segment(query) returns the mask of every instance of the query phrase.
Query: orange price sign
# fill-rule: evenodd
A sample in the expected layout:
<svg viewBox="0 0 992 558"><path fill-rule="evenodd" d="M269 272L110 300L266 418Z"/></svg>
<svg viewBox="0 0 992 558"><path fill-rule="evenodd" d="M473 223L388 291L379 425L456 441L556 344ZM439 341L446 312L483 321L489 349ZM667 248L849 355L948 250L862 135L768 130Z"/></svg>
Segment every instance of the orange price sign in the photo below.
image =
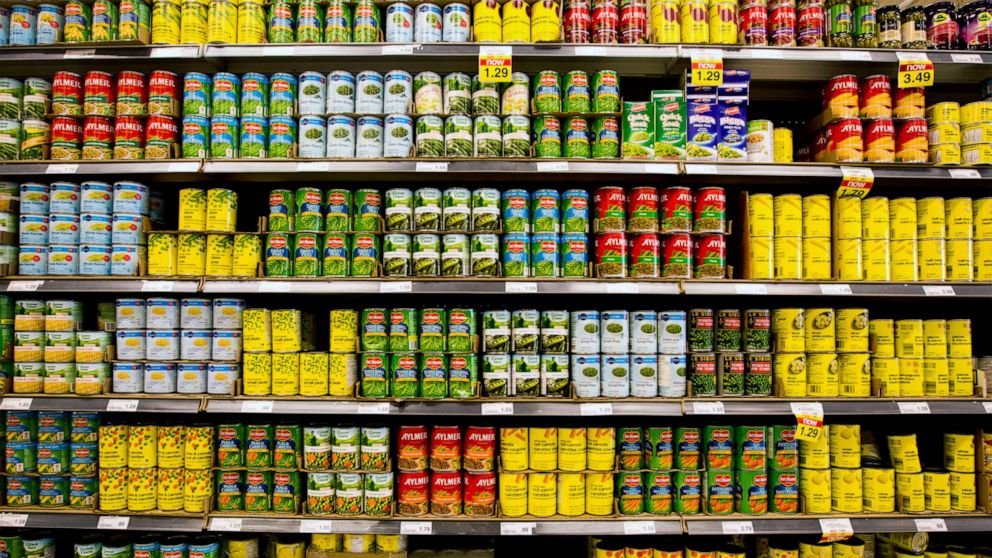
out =
<svg viewBox="0 0 992 558"><path fill-rule="evenodd" d="M694 87L711 86L719 86L723 84L723 71L724 67L722 55L722 51L713 49L700 49L691 51L691 65L690 82Z"/></svg>
<svg viewBox="0 0 992 558"><path fill-rule="evenodd" d="M934 83L935 75L933 63L928 58L926 54L920 53L910 53L898 52L899 65L897 79L897 86L901 88L924 87L932 86Z"/></svg>
<svg viewBox="0 0 992 558"><path fill-rule="evenodd" d="M512 46L482 46L479 50L479 77L481 83L508 83L511 81L512 69Z"/></svg>
<svg viewBox="0 0 992 558"><path fill-rule="evenodd" d="M863 167L851 167L841 166L842 180L837 193L839 197L850 196L856 196L862 198L867 197L874 182L874 176L871 168Z"/></svg>

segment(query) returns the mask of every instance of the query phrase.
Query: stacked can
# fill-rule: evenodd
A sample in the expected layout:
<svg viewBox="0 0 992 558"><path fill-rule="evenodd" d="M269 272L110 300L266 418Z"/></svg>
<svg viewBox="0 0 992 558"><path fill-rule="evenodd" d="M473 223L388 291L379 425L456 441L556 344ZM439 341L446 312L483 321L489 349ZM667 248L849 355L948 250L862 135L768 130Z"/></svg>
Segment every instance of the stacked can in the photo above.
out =
<svg viewBox="0 0 992 558"><path fill-rule="evenodd" d="M865 279L865 271L868 267L879 265L875 263L867 263L869 256L864 245L865 231L870 230L869 238L888 238L890 233L881 230L887 215L866 214L863 200L856 196L835 196L833 202L833 213L831 222L825 224L833 227L825 229L833 238L832 277L839 280L854 281ZM831 275L827 274L809 278L822 279L830 279ZM829 199L825 208L829 216ZM831 243L827 240L824 246L829 248ZM880 202L868 202L868 205L876 205Z"/></svg>
<svg viewBox="0 0 992 558"><path fill-rule="evenodd" d="M974 510L976 505L976 493L974 468L975 446L974 434L943 433L943 467L929 467L925 469L921 466L921 457L915 434L895 433L887 435L887 443L892 464L895 471L895 492L896 510L903 513L966 511Z"/></svg>
<svg viewBox="0 0 992 558"><path fill-rule="evenodd" d="M147 43L150 37L151 8L147 2L126 3L101 0L92 4L85 4L81 2L69 2L64 6L52 4L16 5L11 8L9 13L3 13L5 23L3 31L0 35L0 45L22 46L100 42L135 41Z"/></svg>
<svg viewBox="0 0 992 558"><path fill-rule="evenodd" d="M688 376L694 396L716 396L768 395L772 392L771 358L768 354L770 347L770 312L763 309L749 309L742 312L737 309L718 309L695 308L688 311Z"/></svg>
<svg viewBox="0 0 992 558"><path fill-rule="evenodd" d="M960 110L962 143L961 154L961 163L965 166L987 165L992 163L992 125L989 120L992 116L992 100L982 100L963 105Z"/></svg>
<svg viewBox="0 0 992 558"><path fill-rule="evenodd" d="M3 77L0 81L0 147L0 160L31 160L48 159L50 155L51 125L48 120L48 116L51 112L52 83L46 80L32 77L22 81Z"/></svg>
<svg viewBox="0 0 992 558"><path fill-rule="evenodd" d="M569 367L569 312L561 310L536 311L532 309L512 310L488 310L482 314L482 396L487 397L535 397L539 396L560 397L569 397L570 380ZM593 378L598 394L598 365Z"/></svg>
<svg viewBox="0 0 992 558"><path fill-rule="evenodd" d="M621 427L617 429L619 471L616 475L616 493L619 500L619 510L621 514L628 515L644 513L655 515L666 515L688 503L678 492L676 486L685 486L686 477L699 476L696 470L680 471L674 462L675 439L684 430L663 426L642 428ZM700 495L697 491L694 495L697 503ZM691 511L693 506L684 506ZM692 496L690 489L687 495Z"/></svg>
<svg viewBox="0 0 992 558"><path fill-rule="evenodd" d="M482 427L438 426L400 426L398 434L398 452L397 513L404 516L416 515L490 517L496 514L496 429L491 426Z"/></svg>
<svg viewBox="0 0 992 558"><path fill-rule="evenodd" d="M0 298L0 352L0 375L4 378L12 378L14 369L11 359L12 351L14 344L14 329L15 316L14 311L15 307L14 300L8 296L2 295Z"/></svg>
<svg viewBox="0 0 992 558"><path fill-rule="evenodd" d="M585 190L568 190L562 194L554 190L537 190L532 195L524 190L512 189L503 191L501 201L501 215L504 234L502 240L501 269L503 277L585 277L588 273L589 196Z"/></svg>
<svg viewBox="0 0 992 558"><path fill-rule="evenodd" d="M964 137L961 125L961 109L959 103L953 102L942 102L931 105L926 108L926 118L928 129L929 151L929 162L939 165L952 165L961 164L961 148ZM971 125L968 130L968 136L975 139L981 139L983 131L981 125L977 126ZM987 139L992 140L992 134L986 134Z"/></svg>
<svg viewBox="0 0 992 558"><path fill-rule="evenodd" d="M18 183L14 182L0 181L0 220L6 224L5 230L0 233L0 275L12 275L17 273L16 264L18 257L18 213L20 192Z"/></svg>
<svg viewBox="0 0 992 558"><path fill-rule="evenodd" d="M893 235L892 228L890 224L889 201L887 197L868 197L858 202L851 200L846 200L849 212L854 204L860 204L862 270L861 278L868 281L889 281L893 279L894 260L892 250L895 246L890 240ZM849 225L854 219L853 215L844 221ZM847 274L857 276L854 271L849 269ZM847 248L851 249L857 243L851 242ZM905 248L900 244L900 250Z"/></svg>

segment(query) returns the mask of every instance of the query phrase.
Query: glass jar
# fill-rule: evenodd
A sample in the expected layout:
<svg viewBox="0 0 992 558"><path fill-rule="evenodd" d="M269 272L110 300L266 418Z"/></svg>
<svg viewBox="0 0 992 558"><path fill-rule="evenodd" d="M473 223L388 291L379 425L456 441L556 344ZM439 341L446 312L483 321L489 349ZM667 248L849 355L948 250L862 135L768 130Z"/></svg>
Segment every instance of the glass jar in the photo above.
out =
<svg viewBox="0 0 992 558"><path fill-rule="evenodd" d="M852 9L851 0L827 0L825 15L826 29L826 46L831 47L845 47L849 48L853 46L852 27Z"/></svg>
<svg viewBox="0 0 992 558"><path fill-rule="evenodd" d="M877 15L879 35L878 40L878 46L881 48L900 48L902 44L901 35L901 15L898 5L887 5L878 8Z"/></svg>
<svg viewBox="0 0 992 558"><path fill-rule="evenodd" d="M926 49L926 37L927 19L923 8L919 6L912 6L902 11L901 16L901 34L902 48L913 49Z"/></svg>
<svg viewBox="0 0 992 558"><path fill-rule="evenodd" d="M959 30L956 7L952 1L940 1L926 7L927 21L927 48L945 50L958 48Z"/></svg>
<svg viewBox="0 0 992 558"><path fill-rule="evenodd" d="M992 0L974 0L963 5L958 11L960 38L961 47L970 50L992 50Z"/></svg>
<svg viewBox="0 0 992 558"><path fill-rule="evenodd" d="M853 30L854 46L861 48L876 48L878 44L877 0L854 0L853 19Z"/></svg>

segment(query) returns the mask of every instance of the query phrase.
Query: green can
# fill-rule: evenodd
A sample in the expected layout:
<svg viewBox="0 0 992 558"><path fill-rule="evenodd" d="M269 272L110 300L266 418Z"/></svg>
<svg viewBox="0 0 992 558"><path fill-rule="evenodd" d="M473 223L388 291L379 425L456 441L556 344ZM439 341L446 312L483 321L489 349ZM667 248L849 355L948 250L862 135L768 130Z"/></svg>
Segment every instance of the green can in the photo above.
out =
<svg viewBox="0 0 992 558"><path fill-rule="evenodd" d="M334 512L335 489L336 477L334 473L307 473L307 512L312 515L328 515Z"/></svg>
<svg viewBox="0 0 992 558"><path fill-rule="evenodd" d="M73 558L101 558L102 552L102 544L99 537L94 535L88 535L83 537L81 541L74 544L73 553ZM0 544L6 544L7 552L10 554L11 558L15 558L15 553L11 551L11 547L7 537L0 537ZM20 553L16 554L17 558L23 558L23 547Z"/></svg>
<svg viewBox="0 0 992 558"><path fill-rule="evenodd" d="M52 508L66 506L69 502L69 477L61 476L43 476L39 478L39 498L38 502L41 507Z"/></svg>
<svg viewBox="0 0 992 558"><path fill-rule="evenodd" d="M151 8L149 3L142 0L122 3L120 7L120 13L119 36L122 41L132 41L136 40L146 42L150 37L151 13Z"/></svg>
<svg viewBox="0 0 992 558"><path fill-rule="evenodd" d="M478 381L478 358L476 354L472 353L464 354L453 354L449 357L448 370L448 389L450 397L466 399L474 397L477 389Z"/></svg>
<svg viewBox="0 0 992 558"><path fill-rule="evenodd" d="M388 277L407 277L411 275L412 260L411 251L411 238L409 234L397 233L389 233L384 236L383 243L383 265L384 275Z"/></svg>
<svg viewBox="0 0 992 558"><path fill-rule="evenodd" d="M247 73L242 76L239 104L240 114L243 118L252 116L263 117L268 117L269 81L265 75L257 73ZM242 127L244 127L244 120L242 120ZM267 137L267 133L262 137Z"/></svg>
<svg viewBox="0 0 992 558"><path fill-rule="evenodd" d="M413 236L413 275L419 277L436 277L440 275L441 237L436 234L417 234Z"/></svg>
<svg viewBox="0 0 992 558"><path fill-rule="evenodd" d="M63 35L65 43L83 43L93 41L92 34L93 19L91 5L77 0L66 2L63 13L74 14L73 16L65 19L63 29Z"/></svg>
<svg viewBox="0 0 992 558"><path fill-rule="evenodd" d="M244 472L240 471L224 470L218 470L216 473L216 483L215 487L216 499L216 507L218 511L240 511L244 510Z"/></svg>
<svg viewBox="0 0 992 558"><path fill-rule="evenodd" d="M501 210L501 196L498 190L491 188L480 188L472 191L471 204L472 223L471 228L474 232L495 231L499 230L499 217Z"/></svg>
<svg viewBox="0 0 992 558"><path fill-rule="evenodd" d="M273 512L294 514L298 511L301 498L302 487L300 473L295 471L277 471L272 474L272 490L271 503Z"/></svg>
<svg viewBox="0 0 992 558"><path fill-rule="evenodd" d="M674 448L673 443L674 437L673 432L671 427L647 427L644 433L644 449L647 469L658 471L670 471L673 467Z"/></svg>
<svg viewBox="0 0 992 558"><path fill-rule="evenodd" d="M386 191L385 202L385 212L386 218L385 223L387 231L409 231L414 229L414 206L415 202L413 192L405 188L394 188ZM438 214L441 212L438 208Z"/></svg>
<svg viewBox="0 0 992 558"><path fill-rule="evenodd" d="M735 512L752 515L760 515L768 512L768 475L763 469L759 471L737 471L737 481L740 487L736 500Z"/></svg>
<svg viewBox="0 0 992 558"><path fill-rule="evenodd" d="M272 499L273 473L270 471L247 471L244 476L245 480L244 485L244 510L250 512L269 512L272 508Z"/></svg>
<svg viewBox="0 0 992 558"><path fill-rule="evenodd" d="M480 80L479 75L472 76L472 111L475 116L486 115L496 115L500 114L501 88L501 84L495 83L484 83Z"/></svg>
<svg viewBox="0 0 992 558"><path fill-rule="evenodd" d="M352 236L352 241L350 247L350 275L356 277L371 277L379 275L380 252L380 242L379 237L373 234L359 233Z"/></svg>
<svg viewBox="0 0 992 558"><path fill-rule="evenodd" d="M101 551L101 558L131 558L134 554L133 544L126 539L119 537L113 537L103 543ZM47 555L42 549L35 548L27 538L25 541L25 553L28 558L36 558Z"/></svg>
<svg viewBox="0 0 992 558"><path fill-rule="evenodd" d="M615 475L616 493L618 501L619 511L621 515L638 515L644 512L644 486L642 473L637 472L622 472Z"/></svg>
<svg viewBox="0 0 992 558"><path fill-rule="evenodd" d="M675 489L674 512L684 514L698 514L702 512L703 476L706 472L692 471L674 471L673 474Z"/></svg>
<svg viewBox="0 0 992 558"><path fill-rule="evenodd" d="M584 71L569 71L563 78L563 112L583 114L590 111L591 104L591 100L588 74Z"/></svg>
<svg viewBox="0 0 992 558"><path fill-rule="evenodd" d="M425 115L417 118L416 123L416 145L418 157L442 157L445 155L444 146L444 121L442 117L434 115Z"/></svg>
<svg viewBox="0 0 992 558"><path fill-rule="evenodd" d="M422 353L419 359L419 365L421 376L421 397L428 398L444 398L448 396L448 356L440 353Z"/></svg>
<svg viewBox="0 0 992 558"><path fill-rule="evenodd" d="M322 250L321 235L317 233L304 232L293 235L292 276L313 278L318 276L321 271L321 260Z"/></svg>
<svg viewBox="0 0 992 558"><path fill-rule="evenodd" d="M0 544L4 549L4 551L8 558L24 558L25 555L22 537L4 533L6 534L0 535ZM92 558L88 556L83 557L73 557L76 558Z"/></svg>
<svg viewBox="0 0 992 558"><path fill-rule="evenodd" d="M453 308L448 311L446 325L448 350L454 353L462 353L475 352L478 343L477 316L475 309L459 308Z"/></svg>
<svg viewBox="0 0 992 558"><path fill-rule="evenodd" d="M470 267L469 268L470 254L471 252L467 235L463 234L445 234L442 238L441 269L442 276L447 277L463 277L468 276Z"/></svg>
<svg viewBox="0 0 992 558"><path fill-rule="evenodd" d="M365 353L360 356L360 377L361 393L362 397L377 398L389 397L388 359L386 353Z"/></svg>
<svg viewBox="0 0 992 558"><path fill-rule="evenodd" d="M323 192L319 188L309 187L301 187L295 191L294 198L296 210L294 216L294 230L298 231L319 232L323 232L323 222L324 218L323 214L324 200Z"/></svg>
<svg viewBox="0 0 992 558"><path fill-rule="evenodd" d="M351 42L352 36L352 11L350 6L346 4L344 0L330 0L327 5L324 29L324 42L331 43L347 43Z"/></svg>
<svg viewBox="0 0 992 558"><path fill-rule="evenodd" d="M267 228L269 232L290 232L295 223L296 215L296 198L292 191L285 189L277 189L271 191L269 195L269 208Z"/></svg>
<svg viewBox="0 0 992 558"><path fill-rule="evenodd" d="M767 461L769 468L774 471L794 471L798 468L799 460L799 442L796 438L796 425L773 425L766 428Z"/></svg>
<svg viewBox="0 0 992 558"><path fill-rule="evenodd" d="M446 310L442 308L425 308L420 311L418 323L418 333L420 349L423 352L445 352L447 349L447 332L446 328L448 319Z"/></svg>
<svg viewBox="0 0 992 558"><path fill-rule="evenodd" d="M546 70L537 73L533 78L532 98L535 108L535 112L539 114L546 113L560 113L562 109L561 80L560 76L556 71Z"/></svg>
<svg viewBox="0 0 992 558"><path fill-rule="evenodd" d="M302 464L303 438L303 430L301 426L297 425L276 425L273 430L273 456L272 458L273 466L278 469L295 469L300 468Z"/></svg>
<svg viewBox="0 0 992 558"><path fill-rule="evenodd" d="M327 191L325 198L325 206L326 210L325 221L323 230L327 232L349 232L351 228L351 220L352 196L350 190L334 188Z"/></svg>
<svg viewBox="0 0 992 558"><path fill-rule="evenodd" d="M383 228L381 195L379 190L371 189L358 189L354 195L354 202L351 213L353 217L352 229L356 232L381 232Z"/></svg>
<svg viewBox="0 0 992 558"><path fill-rule="evenodd" d="M364 308L361 313L360 347L362 352L385 352L389 344L389 323L390 315L388 309L384 308Z"/></svg>
<svg viewBox="0 0 992 558"><path fill-rule="evenodd" d="M300 0L297 5L296 16L296 43L319 43L323 41L324 21L324 14L323 9L316 0Z"/></svg>
<svg viewBox="0 0 992 558"><path fill-rule="evenodd" d="M376 516L386 516L390 515L392 511L394 476L390 471L383 473L372 473L364 475L364 511L367 515Z"/></svg>
<svg viewBox="0 0 992 558"><path fill-rule="evenodd" d="M292 4L285 0L275 0L269 4L267 13L268 31L267 37L270 44L289 44L295 41L294 33L292 25Z"/></svg>
<svg viewBox="0 0 992 558"><path fill-rule="evenodd" d="M245 465L249 468L267 468L272 467L272 458L274 442L274 430L272 424L248 424L245 429Z"/></svg>
<svg viewBox="0 0 992 558"><path fill-rule="evenodd" d="M496 277L499 273L500 247L499 236L491 233L485 233L472 235L471 242L471 255L470 259L471 271L471 276L476 277Z"/></svg>
<svg viewBox="0 0 992 558"><path fill-rule="evenodd" d="M533 277L561 277L561 264L559 235L552 233L540 233L531 235L530 256Z"/></svg>
<svg viewBox="0 0 992 558"><path fill-rule="evenodd" d="M448 157L473 157L473 121L471 117L463 115L451 115L445 119L444 129L445 145L445 155Z"/></svg>
<svg viewBox="0 0 992 558"><path fill-rule="evenodd" d="M799 509L799 477L798 468L793 470L769 471L768 496L768 508L771 513L782 513L797 514Z"/></svg>
<svg viewBox="0 0 992 558"><path fill-rule="evenodd" d="M39 496L39 478L34 476L12 475L6 476L6 502L9 507L19 507L34 506L38 504Z"/></svg>
<svg viewBox="0 0 992 558"><path fill-rule="evenodd" d="M374 0L359 0L355 6L353 25L353 31L352 42L357 43L374 43L380 40L380 36L383 30L383 26L380 11Z"/></svg>
<svg viewBox="0 0 992 558"><path fill-rule="evenodd" d="M326 425L309 425L303 427L303 446L304 468L308 470L330 470L332 439L331 428Z"/></svg>
<svg viewBox="0 0 992 558"><path fill-rule="evenodd" d="M245 428L243 424L233 423L227 424L219 424L216 428L216 462L219 467L242 467L244 464L244 453L246 445L246 439Z"/></svg>
<svg viewBox="0 0 992 558"><path fill-rule="evenodd" d="M581 117L567 117L564 122L564 156L570 158L576 158L587 159L591 157L590 134L589 125L586 119Z"/></svg>
<svg viewBox="0 0 992 558"><path fill-rule="evenodd" d="M733 513L734 507L734 493L735 487L734 478L735 472L730 470L708 470L706 473L706 492L705 497L706 509L706 513L713 515L725 515Z"/></svg>
<svg viewBox="0 0 992 558"><path fill-rule="evenodd" d="M529 116L517 115L505 116L502 120L502 144L503 157L510 158L523 158L530 157L531 153L531 122Z"/></svg>
<svg viewBox="0 0 992 558"><path fill-rule="evenodd" d="M412 229L419 231L435 231L440 230L442 218L442 207L443 201L442 192L436 188L420 188L414 193L413 200L413 220ZM389 191L387 191L387 214L390 207L389 198Z"/></svg>
<svg viewBox="0 0 992 558"><path fill-rule="evenodd" d="M69 470L70 458L70 448L69 443L39 443L37 446L38 453L37 462L37 472L42 475L56 475L63 474Z"/></svg>
<svg viewBox="0 0 992 558"><path fill-rule="evenodd" d="M442 197L442 208L441 229L445 231L469 231L471 222L470 216L471 212L472 195L471 191L466 188L449 188L444 191Z"/></svg>
<svg viewBox="0 0 992 558"><path fill-rule="evenodd" d="M92 34L92 41L97 42L106 42L118 40L119 34L119 16L117 4L109 0L95 0L93 4Z"/></svg>
<svg viewBox="0 0 992 558"><path fill-rule="evenodd" d="M557 117L551 116L536 116L533 121L534 152L536 158L558 158L562 157L562 134L561 123Z"/></svg>
<svg viewBox="0 0 992 558"><path fill-rule="evenodd" d="M340 515L356 515L361 514L363 510L364 490L364 475L357 473L342 473L337 475L336 482L336 512Z"/></svg>
<svg viewBox="0 0 992 558"><path fill-rule="evenodd" d="M350 235L343 233L335 233L331 232L323 236L322 252L322 271L321 275L325 277L348 277L350 274L351 248Z"/></svg>
<svg viewBox="0 0 992 558"><path fill-rule="evenodd" d="M591 97L592 95L592 112L599 113L616 113L620 111L620 97L619 78L616 70L600 70L593 75Z"/></svg>
<svg viewBox="0 0 992 558"><path fill-rule="evenodd" d="M418 368L417 356L413 353L394 353L390 355L390 366L389 371L391 387L393 396L399 398L412 398L420 396L420 379Z"/></svg>
<svg viewBox="0 0 992 558"><path fill-rule="evenodd" d="M389 341L388 339L389 352L416 352L420 350L417 333L418 315L418 310L413 308L394 308L389 313Z"/></svg>

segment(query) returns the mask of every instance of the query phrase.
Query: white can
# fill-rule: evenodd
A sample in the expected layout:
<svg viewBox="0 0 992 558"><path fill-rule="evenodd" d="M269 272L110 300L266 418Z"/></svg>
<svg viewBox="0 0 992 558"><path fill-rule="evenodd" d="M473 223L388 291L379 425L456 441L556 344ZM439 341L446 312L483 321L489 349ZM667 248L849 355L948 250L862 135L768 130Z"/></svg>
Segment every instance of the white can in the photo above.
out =
<svg viewBox="0 0 992 558"><path fill-rule="evenodd" d="M134 276L138 274L138 268L139 262L145 261L146 254L146 250L144 246L134 245L113 245L111 253L110 271L111 275L118 276Z"/></svg>
<svg viewBox="0 0 992 558"><path fill-rule="evenodd" d="M116 327L121 330L132 329L144 329L146 326L146 309L144 300L135 298L116 299Z"/></svg>
<svg viewBox="0 0 992 558"><path fill-rule="evenodd" d="M132 213L142 215L149 215L149 190L147 186L139 183L127 181L113 183L113 201L112 210L114 214L121 213Z"/></svg>
<svg viewBox="0 0 992 558"><path fill-rule="evenodd" d="M608 310L601 313L600 323L601 351L604 354L627 355L630 345L629 324L630 319L628 311L622 310Z"/></svg>
<svg viewBox="0 0 992 558"><path fill-rule="evenodd" d="M146 302L146 323L145 327L148 329L178 329L180 324L179 311L179 304L178 300L169 298L149 298Z"/></svg>
<svg viewBox="0 0 992 558"><path fill-rule="evenodd" d="M102 182L90 181L81 184L80 213L95 213L109 215L113 210L112 201L113 195L112 188L109 184Z"/></svg>
<svg viewBox="0 0 992 558"><path fill-rule="evenodd" d="M370 114L372 115L383 114L383 92L384 80L382 74L374 71L363 71L357 75L356 79L355 112L359 114Z"/></svg>
<svg viewBox="0 0 992 558"><path fill-rule="evenodd" d="M49 212L54 213L80 214L80 197L81 191L79 185L67 182L55 182L50 185L49 192Z"/></svg>
<svg viewBox="0 0 992 558"><path fill-rule="evenodd" d="M180 326L182 330L191 329L212 329L212 301L208 299L194 298L181 299L180 306Z"/></svg>
<svg viewBox="0 0 992 558"><path fill-rule="evenodd" d="M242 327L242 314L246 306L245 301L240 299L223 298L213 299L212 324L212 329L236 329L240 330Z"/></svg>
<svg viewBox="0 0 992 558"><path fill-rule="evenodd" d="M79 222L80 231L79 236L79 243L84 244L110 245L112 242L112 219L110 215L106 214L94 213L87 212L80 214Z"/></svg>
<svg viewBox="0 0 992 558"><path fill-rule="evenodd" d="M664 397L685 397L686 393L687 358L685 354L674 355L667 354L658 356L658 395Z"/></svg>
<svg viewBox="0 0 992 558"><path fill-rule="evenodd" d="M180 359L184 360L199 361L211 360L212 330L183 330L181 335L180 348Z"/></svg>
<svg viewBox="0 0 992 558"><path fill-rule="evenodd" d="M686 353L687 341L687 324L686 313L683 311L662 311L658 313L658 349L661 354L680 355Z"/></svg>
<svg viewBox="0 0 992 558"><path fill-rule="evenodd" d="M633 354L646 355L654 355L658 353L658 316L656 311L646 310L632 311L630 314L630 351Z"/></svg>
<svg viewBox="0 0 992 558"><path fill-rule="evenodd" d="M747 122L746 147L748 162L772 162L774 158L773 139L773 125L771 121L767 120L752 120Z"/></svg>
<svg viewBox="0 0 992 558"><path fill-rule="evenodd" d="M111 236L112 244L117 245L138 245L144 243L142 216L138 214L128 213L115 213L112 218L112 229Z"/></svg>
<svg viewBox="0 0 992 558"><path fill-rule="evenodd" d="M298 148L300 158L309 159L322 158L326 156L327 150L327 124L324 116L310 115L299 117Z"/></svg>
<svg viewBox="0 0 992 558"><path fill-rule="evenodd" d="M50 212L50 205L49 187L47 184L33 183L22 183L19 187L19 197L20 211L21 215L29 214L46 215Z"/></svg>
<svg viewBox="0 0 992 558"><path fill-rule="evenodd" d="M124 361L132 361L145 359L146 351L146 335L144 330L138 330L118 329L116 333L116 359Z"/></svg>
<svg viewBox="0 0 992 558"><path fill-rule="evenodd" d="M326 95L327 79L323 74L316 72L308 71L300 75L298 87L299 96L298 105L300 115L323 115L326 104Z"/></svg>
<svg viewBox="0 0 992 558"><path fill-rule="evenodd" d="M199 363L180 363L177 367L177 382L176 389L177 393L194 394L201 393L205 393L207 388L207 365Z"/></svg>
<svg viewBox="0 0 992 558"><path fill-rule="evenodd" d="M570 358L570 371L575 392L577 397L582 398L588 398L599 397L601 392L600 371L600 355L596 354L584 355L573 354Z"/></svg>
<svg viewBox="0 0 992 558"><path fill-rule="evenodd" d="M443 12L443 41L449 43L464 43L469 41L469 31L470 27L471 13L468 5L463 3L452 3L445 5Z"/></svg>
<svg viewBox="0 0 992 558"><path fill-rule="evenodd" d="M49 232L50 228L48 215L21 214L19 218L18 232L20 245L47 245L49 241Z"/></svg>
<svg viewBox="0 0 992 558"><path fill-rule="evenodd" d="M80 239L80 216L75 214L53 213L49 215L49 225L48 240L49 244L78 244Z"/></svg>
<svg viewBox="0 0 992 558"><path fill-rule="evenodd" d="M110 276L111 266L112 248L108 245L86 244L79 245L79 254L80 260L79 271L81 275L94 276Z"/></svg>
<svg viewBox="0 0 992 558"><path fill-rule="evenodd" d="M362 116L357 119L356 132L355 158L381 158L383 155L383 118L376 116Z"/></svg>
<svg viewBox="0 0 992 558"><path fill-rule="evenodd" d="M630 396L630 360L628 355L624 354L603 354L601 357L601 392L603 397L614 398L625 398Z"/></svg>
<svg viewBox="0 0 992 558"><path fill-rule="evenodd" d="M48 260L48 275L79 275L79 258L78 247L73 244L51 244L49 247Z"/></svg>
<svg viewBox="0 0 992 558"><path fill-rule="evenodd" d="M144 366L144 389L145 393L176 393L177 370L176 365L171 363L146 363Z"/></svg>
<svg viewBox="0 0 992 558"><path fill-rule="evenodd" d="M327 97L326 114L347 113L355 113L355 89L356 83L354 75L345 71L339 70L328 74L327 81Z"/></svg>
<svg viewBox="0 0 992 558"><path fill-rule="evenodd" d="M656 397L659 391L658 382L658 356L653 354L651 355L630 355L630 392L632 397Z"/></svg>
<svg viewBox="0 0 992 558"><path fill-rule="evenodd" d="M139 363L122 363L118 362L113 364L112 381L112 389L114 393L140 393L144 391L143 376L143 365Z"/></svg>
<svg viewBox="0 0 992 558"><path fill-rule="evenodd" d="M237 330L215 330L212 335L212 359L219 361L239 361L241 358L242 346L242 332Z"/></svg>
<svg viewBox="0 0 992 558"><path fill-rule="evenodd" d="M385 41L391 43L408 43L413 42L414 32L414 16L413 9L410 5L402 3L395 3L389 5L386 10L386 16Z"/></svg>
<svg viewBox="0 0 992 558"><path fill-rule="evenodd" d="M47 245L29 245L21 244L18 250L18 273L21 275L46 275L48 270L48 254L49 250Z"/></svg>
<svg viewBox="0 0 992 558"><path fill-rule="evenodd" d="M441 42L443 37L442 22L442 10L437 4L429 3L417 4L415 11L415 25L414 40L418 43L436 43Z"/></svg>
<svg viewBox="0 0 992 558"><path fill-rule="evenodd" d="M413 97L413 80L412 75L408 72L400 70L394 70L387 73L384 78L385 83L383 108L385 114L409 114Z"/></svg>
<svg viewBox="0 0 992 558"><path fill-rule="evenodd" d="M240 369L238 364L212 363L207 365L207 393L212 394L234 395L234 384L240 377Z"/></svg>
<svg viewBox="0 0 992 558"><path fill-rule="evenodd" d="M178 360L180 356L180 342L178 330L155 329L150 329L146 331L146 360Z"/></svg>
<svg viewBox="0 0 992 558"><path fill-rule="evenodd" d="M343 115L332 115L327 118L327 136L328 136L326 157L331 158L351 158L355 157L356 148L355 139L356 127L354 117Z"/></svg>
<svg viewBox="0 0 992 558"><path fill-rule="evenodd" d="M407 115L401 114L391 114L385 118L384 125L384 135L383 156L389 158L402 158L411 157L413 153L414 135L413 119Z"/></svg>

